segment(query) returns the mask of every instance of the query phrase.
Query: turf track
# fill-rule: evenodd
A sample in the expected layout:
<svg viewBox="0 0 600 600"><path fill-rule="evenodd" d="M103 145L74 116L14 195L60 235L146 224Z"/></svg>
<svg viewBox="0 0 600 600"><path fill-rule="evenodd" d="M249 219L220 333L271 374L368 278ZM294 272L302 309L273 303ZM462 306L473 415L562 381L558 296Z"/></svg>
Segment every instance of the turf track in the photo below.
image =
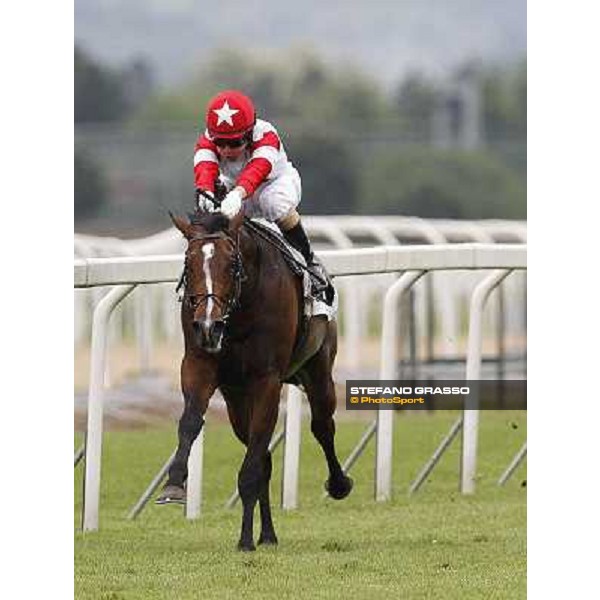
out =
<svg viewBox="0 0 600 600"><path fill-rule="evenodd" d="M278 549L262 548L247 555L235 550L240 524L240 508L227 511L221 507L233 489L243 450L227 425L209 423L206 432L203 517L195 522L185 521L180 507L149 506L134 523L123 518L175 444L175 425L144 431L106 432L104 442L100 532L75 535L75 598L113 599L272 598L417 598L525 598L526 592L526 466L522 464L504 489L494 483L526 437L526 412L482 412L477 494L463 498L457 491L459 439L445 456L421 491L413 498L406 495L408 484L457 416L452 413L405 415L396 418L394 453L394 501L381 505L372 501L374 449L372 445L351 472L356 484L350 497L340 502L320 499L326 464L305 422L301 457L300 510L287 513L275 508L274 519L280 542ZM350 451L366 424L353 421L338 424L338 449L342 459ZM75 473L75 526L80 527L82 466ZM271 495L277 502L280 488L280 452L275 455Z"/></svg>

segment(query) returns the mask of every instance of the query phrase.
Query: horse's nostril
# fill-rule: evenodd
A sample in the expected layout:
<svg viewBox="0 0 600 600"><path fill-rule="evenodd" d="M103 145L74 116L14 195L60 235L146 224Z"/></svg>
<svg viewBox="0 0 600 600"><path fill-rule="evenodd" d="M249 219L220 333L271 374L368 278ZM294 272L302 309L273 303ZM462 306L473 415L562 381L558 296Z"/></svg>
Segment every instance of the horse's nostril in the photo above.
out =
<svg viewBox="0 0 600 600"><path fill-rule="evenodd" d="M205 340L209 340L211 336L214 322L207 321L203 320L198 320L193 322L193 328L196 335L201 336Z"/></svg>
<svg viewBox="0 0 600 600"><path fill-rule="evenodd" d="M213 324L212 328L211 333L213 336L218 337L222 335L224 331L225 325L224 321L215 321Z"/></svg>
<svg viewBox="0 0 600 600"><path fill-rule="evenodd" d="M210 331L205 321L198 320L193 322L193 326L194 332L197 337L203 341L209 340Z"/></svg>
<svg viewBox="0 0 600 600"><path fill-rule="evenodd" d="M224 321L196 320L192 322L193 330L196 337L196 341L199 346L206 349L220 349L221 339L223 335L225 327Z"/></svg>

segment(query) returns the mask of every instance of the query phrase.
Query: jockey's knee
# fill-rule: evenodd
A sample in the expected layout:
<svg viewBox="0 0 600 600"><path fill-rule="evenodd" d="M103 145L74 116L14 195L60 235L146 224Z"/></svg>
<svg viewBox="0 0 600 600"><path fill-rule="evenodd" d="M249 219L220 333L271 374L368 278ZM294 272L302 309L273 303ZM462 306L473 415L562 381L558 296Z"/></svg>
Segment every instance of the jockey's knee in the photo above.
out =
<svg viewBox="0 0 600 600"><path fill-rule="evenodd" d="M292 209L287 215L276 220L276 223L281 230L285 232L291 229L297 225L300 221L300 216L296 209Z"/></svg>

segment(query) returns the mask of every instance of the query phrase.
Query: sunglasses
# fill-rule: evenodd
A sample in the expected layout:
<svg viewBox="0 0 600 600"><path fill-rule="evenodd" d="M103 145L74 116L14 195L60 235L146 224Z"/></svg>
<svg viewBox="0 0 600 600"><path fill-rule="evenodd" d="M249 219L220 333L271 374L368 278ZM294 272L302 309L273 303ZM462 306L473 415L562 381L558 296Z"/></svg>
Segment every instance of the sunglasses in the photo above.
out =
<svg viewBox="0 0 600 600"><path fill-rule="evenodd" d="M244 145L247 141L245 137L240 138L232 139L224 139L218 138L214 140L215 145L219 147L223 147L238 148Z"/></svg>

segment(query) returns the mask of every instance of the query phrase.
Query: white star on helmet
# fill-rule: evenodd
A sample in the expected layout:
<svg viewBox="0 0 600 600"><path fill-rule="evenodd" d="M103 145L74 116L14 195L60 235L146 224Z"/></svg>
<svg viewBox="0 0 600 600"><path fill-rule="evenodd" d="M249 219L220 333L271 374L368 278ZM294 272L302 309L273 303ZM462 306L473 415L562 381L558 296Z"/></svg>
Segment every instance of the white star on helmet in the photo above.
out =
<svg viewBox="0 0 600 600"><path fill-rule="evenodd" d="M217 125L218 127L222 122L226 122L233 127L233 122L232 118L236 113L241 112L237 109L230 108L226 100L223 105L220 109L213 109L213 112L218 116L218 120Z"/></svg>

